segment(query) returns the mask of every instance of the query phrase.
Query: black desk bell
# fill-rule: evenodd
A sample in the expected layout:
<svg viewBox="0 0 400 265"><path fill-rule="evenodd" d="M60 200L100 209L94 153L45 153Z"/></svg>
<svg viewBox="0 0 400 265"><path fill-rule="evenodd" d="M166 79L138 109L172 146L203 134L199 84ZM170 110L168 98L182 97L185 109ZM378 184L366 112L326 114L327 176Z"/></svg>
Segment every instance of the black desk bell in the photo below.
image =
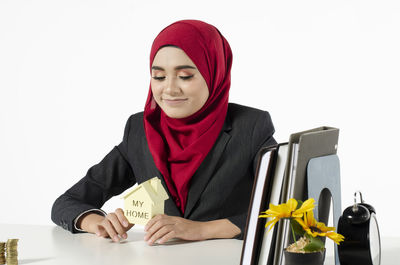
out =
<svg viewBox="0 0 400 265"><path fill-rule="evenodd" d="M338 251L340 263L342 265L356 265L360 264L365 265L381 265L381 247L379 230L375 210L371 205L364 203L361 192L356 192L354 195L354 205L349 207L344 210L342 215L339 219L338 226L338 233L343 235L346 239L338 245ZM357 203L357 193L360 197L360 203Z"/></svg>

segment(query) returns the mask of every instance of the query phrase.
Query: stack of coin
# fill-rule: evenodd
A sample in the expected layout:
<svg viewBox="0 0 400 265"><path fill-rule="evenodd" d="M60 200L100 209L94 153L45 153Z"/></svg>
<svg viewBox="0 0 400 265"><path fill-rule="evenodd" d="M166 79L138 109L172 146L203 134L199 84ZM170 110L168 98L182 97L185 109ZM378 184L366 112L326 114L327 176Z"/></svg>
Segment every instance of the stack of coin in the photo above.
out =
<svg viewBox="0 0 400 265"><path fill-rule="evenodd" d="M6 243L4 242L0 242L0 264L5 264L6 260L5 255L5 249Z"/></svg>
<svg viewBox="0 0 400 265"><path fill-rule="evenodd" d="M18 239L8 239L6 245L6 252L7 256L6 257L6 261L8 265L17 265L18 263L18 254L17 247Z"/></svg>

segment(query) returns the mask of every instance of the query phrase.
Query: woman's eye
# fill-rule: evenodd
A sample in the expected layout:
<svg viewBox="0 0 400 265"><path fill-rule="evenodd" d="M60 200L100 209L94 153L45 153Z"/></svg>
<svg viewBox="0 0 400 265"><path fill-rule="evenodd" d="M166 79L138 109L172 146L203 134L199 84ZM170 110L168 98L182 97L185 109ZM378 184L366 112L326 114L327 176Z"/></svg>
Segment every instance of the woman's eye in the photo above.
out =
<svg viewBox="0 0 400 265"><path fill-rule="evenodd" d="M181 76L179 77L183 80L187 80L191 79L194 75L189 75L191 76Z"/></svg>
<svg viewBox="0 0 400 265"><path fill-rule="evenodd" d="M162 77L156 76L151 77L155 80L161 81L165 79L165 76L160 76Z"/></svg>

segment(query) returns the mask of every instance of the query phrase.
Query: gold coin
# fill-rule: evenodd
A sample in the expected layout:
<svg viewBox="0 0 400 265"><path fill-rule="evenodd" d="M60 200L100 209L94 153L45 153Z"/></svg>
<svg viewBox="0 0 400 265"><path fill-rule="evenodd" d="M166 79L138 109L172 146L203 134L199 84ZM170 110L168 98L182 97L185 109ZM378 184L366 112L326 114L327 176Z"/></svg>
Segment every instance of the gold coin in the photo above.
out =
<svg viewBox="0 0 400 265"><path fill-rule="evenodd" d="M7 244L6 249L17 249L18 246L16 245L8 245Z"/></svg>
<svg viewBox="0 0 400 265"><path fill-rule="evenodd" d="M17 247L11 246L13 247L8 247L7 246L6 251L17 251Z"/></svg>
<svg viewBox="0 0 400 265"><path fill-rule="evenodd" d="M6 259L6 261L7 265L13 265L18 264L18 260L16 259Z"/></svg>
<svg viewBox="0 0 400 265"><path fill-rule="evenodd" d="M17 246L19 239L8 239L6 244L8 245L6 246Z"/></svg>

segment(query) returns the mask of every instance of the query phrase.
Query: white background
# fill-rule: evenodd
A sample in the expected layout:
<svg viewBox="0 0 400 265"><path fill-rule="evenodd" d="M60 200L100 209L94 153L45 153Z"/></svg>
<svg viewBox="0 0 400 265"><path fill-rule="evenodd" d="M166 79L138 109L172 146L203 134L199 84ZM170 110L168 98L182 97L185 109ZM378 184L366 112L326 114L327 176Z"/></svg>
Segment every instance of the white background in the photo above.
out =
<svg viewBox="0 0 400 265"><path fill-rule="evenodd" d="M376 207L382 236L400 236L398 198L399 116L400 60L400 1L395 0L277 1L151 1L79 0L60 1L50 0L0 0L0 223L51 224L50 213L52 204L57 197L86 174L89 167L99 162L122 138L125 123L130 114L143 110L150 81L148 60L151 43L160 30L176 20L191 18L203 20L217 26L230 43L234 55L230 101L267 110L271 113L276 129L275 137L279 142L287 141L290 133L325 125L340 128L338 153L341 160L343 208L352 204L354 191L361 190L366 201ZM117 197L104 207L109 210L122 205L122 201Z"/></svg>

